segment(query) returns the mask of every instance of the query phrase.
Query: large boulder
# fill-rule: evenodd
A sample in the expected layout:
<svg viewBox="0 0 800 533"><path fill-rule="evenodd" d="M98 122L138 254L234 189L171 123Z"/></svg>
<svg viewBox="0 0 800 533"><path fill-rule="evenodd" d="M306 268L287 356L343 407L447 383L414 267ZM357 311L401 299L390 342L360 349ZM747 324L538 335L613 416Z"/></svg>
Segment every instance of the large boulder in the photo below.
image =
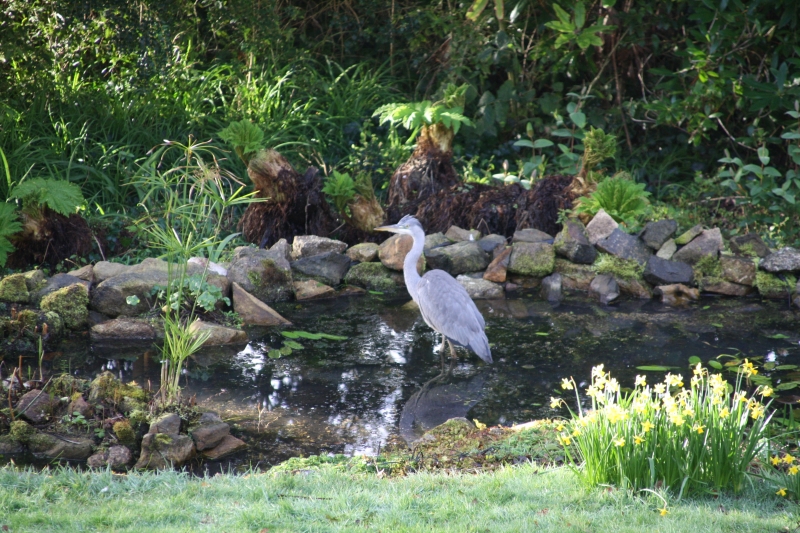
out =
<svg viewBox="0 0 800 533"><path fill-rule="evenodd" d="M440 232L426 235L425 239L424 250L426 252L432 249L451 245L452 241L446 237L443 233Z"/></svg>
<svg viewBox="0 0 800 533"><path fill-rule="evenodd" d="M693 280L694 274L692 267L688 264L676 261L671 261L662 259L656 256L651 256L647 262L644 271L643 276L646 281L654 285L687 284L691 284Z"/></svg>
<svg viewBox="0 0 800 533"><path fill-rule="evenodd" d="M31 303L38 303L42 301L44 297L66 287L77 284L81 284L85 286L88 292L91 288L91 284L90 282L72 275L61 273L63 274L57 274L48 279L43 286L39 288L36 292L31 294Z"/></svg>
<svg viewBox="0 0 800 533"><path fill-rule="evenodd" d="M397 289L397 284L392 276L393 272L378 262L371 262L367 263L361 263L354 266L348 271L344 279L345 283L373 291L386 292L392 292Z"/></svg>
<svg viewBox="0 0 800 533"><path fill-rule="evenodd" d="M148 430L148 434L154 434L161 433L165 434L176 435L180 433L181 424L181 420L179 415L175 413L164 413L151 423Z"/></svg>
<svg viewBox="0 0 800 533"><path fill-rule="evenodd" d="M512 251L512 247L504 247L504 249L493 259L484 272L483 277L485 280L498 283L502 283L506 281L507 273L507 269Z"/></svg>
<svg viewBox="0 0 800 533"><path fill-rule="evenodd" d="M99 283L108 279L128 272L131 270L131 266L118 263L104 261L100 261L95 264L93 268L94 281Z"/></svg>
<svg viewBox="0 0 800 533"><path fill-rule="evenodd" d="M28 444L29 449L34 456L38 458L74 461L81 461L85 460L92 454L92 450L94 443L92 439L73 435L63 435L44 433L37 434Z"/></svg>
<svg viewBox="0 0 800 533"><path fill-rule="evenodd" d="M466 230L452 224L445 234L446 238L453 242L472 241L477 241L481 239L482 235L480 231L474 229L470 230Z"/></svg>
<svg viewBox="0 0 800 533"><path fill-rule="evenodd" d="M351 265L351 261L349 257L343 254L332 252L326 252L308 257L304 257L291 263L292 270L306 276L326 284L333 285L338 285Z"/></svg>
<svg viewBox="0 0 800 533"><path fill-rule="evenodd" d="M120 316L135 316L146 312L152 308L155 303L155 297L153 293L157 286L166 286L168 282L167 273L159 270L145 272L128 272L109 278L97 285L91 295L91 308L112 318Z"/></svg>
<svg viewBox="0 0 800 533"><path fill-rule="evenodd" d="M125 446L118 445L110 447L107 451L101 451L96 453L87 459L87 467L102 469L110 467L114 470L125 470L128 465L131 461L132 457L131 451Z"/></svg>
<svg viewBox="0 0 800 533"><path fill-rule="evenodd" d="M406 256L413 246L413 236L407 235L395 234L382 243L379 247L378 257L383 265L391 270L402 271L404 262ZM425 267L425 260L424 256L420 256L417 265L417 271L421 274Z"/></svg>
<svg viewBox="0 0 800 533"><path fill-rule="evenodd" d="M796 272L800 271L800 250L790 247L785 247L768 255L760 261L759 267L764 270L772 273L783 272Z"/></svg>
<svg viewBox="0 0 800 533"><path fill-rule="evenodd" d="M189 433L194 441L196 450L200 451L212 448L218 445L224 438L230 434L230 426L221 420L217 413L212 412L208 412L201 415L195 427L190 429Z"/></svg>
<svg viewBox="0 0 800 533"><path fill-rule="evenodd" d="M53 292L44 297L41 302L41 310L48 311L57 313L63 321L65 327L69 329L80 329L86 326L88 320L89 310L88 312L89 298L88 288L82 284L75 284L60 289Z"/></svg>
<svg viewBox="0 0 800 533"><path fill-rule="evenodd" d="M585 228L581 222L576 220L569 220L563 225L563 229L556 237L553 244L554 248L556 254L565 258L574 263L583 264L592 264L595 260L597 256L597 249L589 242L588 235Z"/></svg>
<svg viewBox="0 0 800 533"><path fill-rule="evenodd" d="M91 341L118 340L151 340L163 337L163 330L157 328L155 324L149 320L140 318L135 318L121 317L93 325L90 331Z"/></svg>
<svg viewBox="0 0 800 533"><path fill-rule="evenodd" d="M189 332L196 333L207 332L208 336L202 346L216 346L230 344L244 344L248 342L248 336L246 332L240 329L227 327L203 321L198 318L189 326Z"/></svg>
<svg viewBox="0 0 800 533"><path fill-rule="evenodd" d="M516 230L512 238L512 244L519 243L542 243L553 244L553 237L545 232L532 228L527 228L525 229Z"/></svg>
<svg viewBox="0 0 800 533"><path fill-rule="evenodd" d="M379 246L375 243L360 243L351 247L346 250L346 254L353 262L370 262L375 261L378 257Z"/></svg>
<svg viewBox="0 0 800 533"><path fill-rule="evenodd" d="M42 390L31 390L22 396L15 407L16 415L28 420L35 424L40 424L46 421L51 413L54 406L49 394Z"/></svg>
<svg viewBox="0 0 800 533"><path fill-rule="evenodd" d="M480 248L477 242L471 241L463 241L444 247L438 248L428 251L425 255L428 266L432 269L440 269L449 273L454 276L469 272L484 271L491 261L490 256Z"/></svg>
<svg viewBox="0 0 800 533"><path fill-rule="evenodd" d="M600 241L610 236L613 231L618 228L619 224L609 215L602 209L600 209L591 220L586 227L588 237L591 244L595 245Z"/></svg>
<svg viewBox="0 0 800 533"><path fill-rule="evenodd" d="M718 257L723 247L723 241L719 228L712 228L714 229L704 230L690 242L678 250L673 256L673 261L679 261L693 265L699 261L704 257L709 256L714 258Z"/></svg>
<svg viewBox="0 0 800 533"><path fill-rule="evenodd" d="M757 268L755 263L749 258L740 257L725 255L720 256L720 265L722 269L722 277L727 281L743 285L752 286L755 282Z"/></svg>
<svg viewBox="0 0 800 533"><path fill-rule="evenodd" d="M237 452L247 448L247 444L243 441L231 435L226 435L219 444L212 448L201 451L203 457L208 460L218 460L223 457Z"/></svg>
<svg viewBox="0 0 800 533"><path fill-rule="evenodd" d="M542 243L517 242L512 245L512 250L509 261L508 272L512 274L516 274L525 276L542 277L549 275L553 270L555 262L555 253L552 244Z"/></svg>
<svg viewBox="0 0 800 533"><path fill-rule="evenodd" d="M676 233L678 225L676 221L666 219L648 223L645 227L640 235L640 239L648 246L654 250L660 250L663 245Z"/></svg>
<svg viewBox="0 0 800 533"><path fill-rule="evenodd" d="M286 319L269 306L246 291L238 284L238 283L232 282L232 300L234 311L238 313L243 323L247 325L265 326L286 325L291 325L291 322Z"/></svg>
<svg viewBox="0 0 800 533"><path fill-rule="evenodd" d="M286 301L292 299L294 291L291 267L283 254L280 250L265 250L248 247L237 247L234 252L228 271L228 280L238 283L240 287L257 298L265 302Z"/></svg>
<svg viewBox="0 0 800 533"><path fill-rule="evenodd" d="M27 283L24 275L20 273L7 276L0 281L0 301L15 303L28 303L30 296Z"/></svg>
<svg viewBox="0 0 800 533"><path fill-rule="evenodd" d="M502 285L480 278L475 278L464 275L459 275L456 279L466 290L469 295L472 299L499 299L504 298L504 290Z"/></svg>
<svg viewBox="0 0 800 533"><path fill-rule="evenodd" d="M729 240L729 244L731 251L738 255L755 256L763 258L770 254L770 250L758 234L752 233L747 233L749 234L734 236Z"/></svg>
<svg viewBox="0 0 800 533"><path fill-rule="evenodd" d="M652 254L652 250L642 241L637 237L626 233L618 228L615 228L608 236L597 242L596 246L602 251L607 253L625 259L634 260L643 266Z"/></svg>
<svg viewBox="0 0 800 533"><path fill-rule="evenodd" d="M138 469L160 469L180 467L195 454L195 446L193 441L189 436L183 435L160 433L149 433L142 438L140 458L134 467Z"/></svg>
<svg viewBox="0 0 800 533"><path fill-rule="evenodd" d="M269 251L273 252L284 258L287 262L291 262L293 259L291 254L292 250L292 246L289 244L285 238L281 238L274 244L269 248Z"/></svg>
<svg viewBox="0 0 800 533"><path fill-rule="evenodd" d="M307 235L305 236L295 236L293 242L291 254L292 260L296 260L326 253L333 253L342 254L347 248L347 244L340 241L314 235Z"/></svg>

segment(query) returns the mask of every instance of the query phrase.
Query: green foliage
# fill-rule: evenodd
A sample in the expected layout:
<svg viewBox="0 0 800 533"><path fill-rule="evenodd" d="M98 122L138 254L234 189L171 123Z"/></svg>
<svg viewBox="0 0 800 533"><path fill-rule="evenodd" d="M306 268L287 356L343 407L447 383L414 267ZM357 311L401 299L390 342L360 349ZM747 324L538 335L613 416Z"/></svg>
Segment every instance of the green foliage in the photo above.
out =
<svg viewBox="0 0 800 533"><path fill-rule="evenodd" d="M230 299L224 296L221 289L217 286L209 283L204 275L195 274L190 276L176 278L171 281L168 291L166 287L155 286L152 291L159 301L166 302L172 310L179 311L182 307L195 305L207 312L214 311L218 302L222 302L229 306L231 305ZM139 299L134 303L129 301L128 304L136 305Z"/></svg>
<svg viewBox="0 0 800 533"><path fill-rule="evenodd" d="M0 267L4 266L9 254L15 250L8 238L13 235L22 230L22 226L17 217L16 210L12 204L4 203L0 203Z"/></svg>
<svg viewBox="0 0 800 533"><path fill-rule="evenodd" d="M598 34L602 32L607 32L615 29L615 27L601 24L597 24L584 28L586 21L586 8L582 1L578 0L574 5L573 17L557 4L552 4L557 20L545 23L545 26L558 32L558 36L553 44L556 49L569 43L574 43L578 45L581 50L585 50L591 46L602 46L603 42Z"/></svg>
<svg viewBox="0 0 800 533"><path fill-rule="evenodd" d="M609 274L626 280L641 279L645 267L634 260L621 258L610 254L603 253L599 253L595 262L591 267L599 274Z"/></svg>
<svg viewBox="0 0 800 533"><path fill-rule="evenodd" d="M426 101L410 103L392 103L384 105L375 110L373 116L378 116L380 123L400 124L408 130L415 132L423 126L429 126L440 124L457 134L462 125L472 125L471 121L464 115L463 103L469 86L464 85L457 87L450 85L445 89L444 100L437 102Z"/></svg>
<svg viewBox="0 0 800 533"><path fill-rule="evenodd" d="M251 155L263 147L264 133L259 127L248 120L237 121L232 122L225 128L218 133L219 138L232 146L237 154L247 166Z"/></svg>
<svg viewBox="0 0 800 533"><path fill-rule="evenodd" d="M322 190L331 200L340 213L346 214L347 204L353 200L356 194L356 189L355 182L348 173L340 173L334 170L331 176L326 179Z"/></svg>
<svg viewBox="0 0 800 533"><path fill-rule="evenodd" d="M588 197L582 197L578 206L575 210L576 213L586 213L593 216L602 208L616 221L630 227L635 225L646 212L649 205L648 197L651 194L645 191L645 184L640 184L620 174L599 182L596 190Z"/></svg>
<svg viewBox="0 0 800 533"><path fill-rule="evenodd" d="M86 202L78 185L63 180L39 178L31 178L20 183L11 189L9 198L17 199L22 202L22 210L31 214L39 213L44 205L55 212L65 216L75 213Z"/></svg>
<svg viewBox="0 0 800 533"><path fill-rule="evenodd" d="M590 172L594 170L596 166L605 160L615 156L617 149L617 141L616 136L610 134L606 134L602 129L590 127L589 131L585 133L584 142L583 167L586 172Z"/></svg>

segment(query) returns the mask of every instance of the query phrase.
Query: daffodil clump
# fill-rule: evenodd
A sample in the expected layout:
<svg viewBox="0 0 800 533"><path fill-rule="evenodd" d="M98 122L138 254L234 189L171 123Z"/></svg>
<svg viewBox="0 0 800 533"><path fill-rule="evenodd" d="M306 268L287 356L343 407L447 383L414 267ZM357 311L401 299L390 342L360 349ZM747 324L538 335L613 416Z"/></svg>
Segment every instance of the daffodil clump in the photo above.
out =
<svg viewBox="0 0 800 533"><path fill-rule="evenodd" d="M769 466L772 472L767 477L779 487L775 494L784 497L792 497L796 499L800 498L800 458L793 456L788 453L777 453L769 456Z"/></svg>
<svg viewBox="0 0 800 533"><path fill-rule="evenodd" d="M585 391L591 401L591 409L583 409L578 397L578 413L572 412L572 420L564 424L560 436L568 461L587 485L610 484L633 489L668 487L678 493L716 489L741 490L749 466L757 453L770 416L767 411L772 390L767 386L759 386L752 397L747 396L741 386L758 372L746 359L739 368L734 387L718 374L711 374L698 363L686 388L681 374L667 374L663 382L650 386L644 376L637 376L634 391L621 393L619 383L599 366L593 368L591 384ZM578 392L574 379L563 379L562 388ZM564 400L553 398L550 406L557 407Z"/></svg>

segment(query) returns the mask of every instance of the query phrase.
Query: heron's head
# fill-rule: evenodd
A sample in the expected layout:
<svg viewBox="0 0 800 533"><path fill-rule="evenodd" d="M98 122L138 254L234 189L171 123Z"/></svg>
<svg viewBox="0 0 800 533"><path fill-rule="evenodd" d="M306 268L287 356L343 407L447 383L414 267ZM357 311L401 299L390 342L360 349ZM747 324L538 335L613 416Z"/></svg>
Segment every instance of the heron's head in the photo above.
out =
<svg viewBox="0 0 800 533"><path fill-rule="evenodd" d="M421 229L422 227L419 221L414 217L410 215L406 215L397 223L393 225L380 226L375 228L376 231L384 231L401 234L412 234L412 228L416 227Z"/></svg>

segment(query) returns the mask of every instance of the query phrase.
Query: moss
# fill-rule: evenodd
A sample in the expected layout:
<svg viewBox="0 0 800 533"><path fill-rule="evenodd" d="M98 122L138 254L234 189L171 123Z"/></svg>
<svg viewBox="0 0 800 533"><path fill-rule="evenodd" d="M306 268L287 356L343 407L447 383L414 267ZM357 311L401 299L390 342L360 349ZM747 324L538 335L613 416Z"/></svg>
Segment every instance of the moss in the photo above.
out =
<svg viewBox="0 0 800 533"><path fill-rule="evenodd" d="M634 260L625 259L608 254L600 253L596 261L592 266L595 271L599 274L609 274L622 279L631 280L641 280L643 275L644 267Z"/></svg>
<svg viewBox="0 0 800 533"><path fill-rule="evenodd" d="M24 444L32 441L37 433L36 429L31 426L26 422L18 419L10 424L10 436L19 442Z"/></svg>
<svg viewBox="0 0 800 533"><path fill-rule="evenodd" d="M539 243L528 243L520 242L513 245L508 267L509 273L540 278L548 275L552 273L555 267L555 254L553 246L549 244Z"/></svg>
<svg viewBox="0 0 800 533"><path fill-rule="evenodd" d="M347 273L344 279L345 283L361 287L369 290L385 292L392 292L396 290L397 286L391 276L391 271L378 262L368 262L366 263L360 263L352 267Z"/></svg>
<svg viewBox="0 0 800 533"><path fill-rule="evenodd" d="M133 384L124 384L117 379L112 373L106 371L92 381L90 388L89 401L96 401L108 400L114 403L119 403L124 401L129 398L137 402L146 403L149 399L146 391L137 385Z"/></svg>
<svg viewBox="0 0 800 533"><path fill-rule="evenodd" d="M154 440L157 445L162 445L166 446L172 444L173 439L170 435L162 433L155 434Z"/></svg>
<svg viewBox="0 0 800 533"><path fill-rule="evenodd" d="M21 311L17 314L16 325L19 331L28 330L32 331L36 328L38 321L38 312L31 310L28 309Z"/></svg>
<svg viewBox="0 0 800 533"><path fill-rule="evenodd" d="M136 444L136 435L131 425L126 419L115 423L112 430L122 444L129 447L134 447Z"/></svg>
<svg viewBox="0 0 800 533"><path fill-rule="evenodd" d="M55 312L62 318L66 327L70 329L79 329L84 327L88 321L88 309L89 301L87 288L81 284L76 284L57 290L43 298L40 306L42 310Z"/></svg>
<svg viewBox="0 0 800 533"><path fill-rule="evenodd" d="M759 256L755 249L754 245L749 242L743 244L739 246L739 255L746 256L758 260Z"/></svg>
<svg viewBox="0 0 800 533"><path fill-rule="evenodd" d="M139 428L144 424L148 422L148 417L147 413L143 410L132 410L128 415L128 420L130 424L134 428Z"/></svg>
<svg viewBox="0 0 800 533"><path fill-rule="evenodd" d="M695 276L697 279L706 277L714 279L722 279L723 271L719 258L713 255L706 255L701 257L694 266Z"/></svg>
<svg viewBox="0 0 800 533"><path fill-rule="evenodd" d="M12 274L0 280L0 300L15 303L28 303L30 296L24 274Z"/></svg>
<svg viewBox="0 0 800 533"><path fill-rule="evenodd" d="M775 275L759 270L756 274L756 278L755 285L762 296L768 298L786 298L793 292L796 282L796 278L792 275L785 275L785 281Z"/></svg>
<svg viewBox="0 0 800 533"><path fill-rule="evenodd" d="M50 389L54 396L61 397L69 396L74 400L78 396L82 395L82 392L86 390L88 381L86 380L79 379L67 373L65 373L54 377L51 381Z"/></svg>

